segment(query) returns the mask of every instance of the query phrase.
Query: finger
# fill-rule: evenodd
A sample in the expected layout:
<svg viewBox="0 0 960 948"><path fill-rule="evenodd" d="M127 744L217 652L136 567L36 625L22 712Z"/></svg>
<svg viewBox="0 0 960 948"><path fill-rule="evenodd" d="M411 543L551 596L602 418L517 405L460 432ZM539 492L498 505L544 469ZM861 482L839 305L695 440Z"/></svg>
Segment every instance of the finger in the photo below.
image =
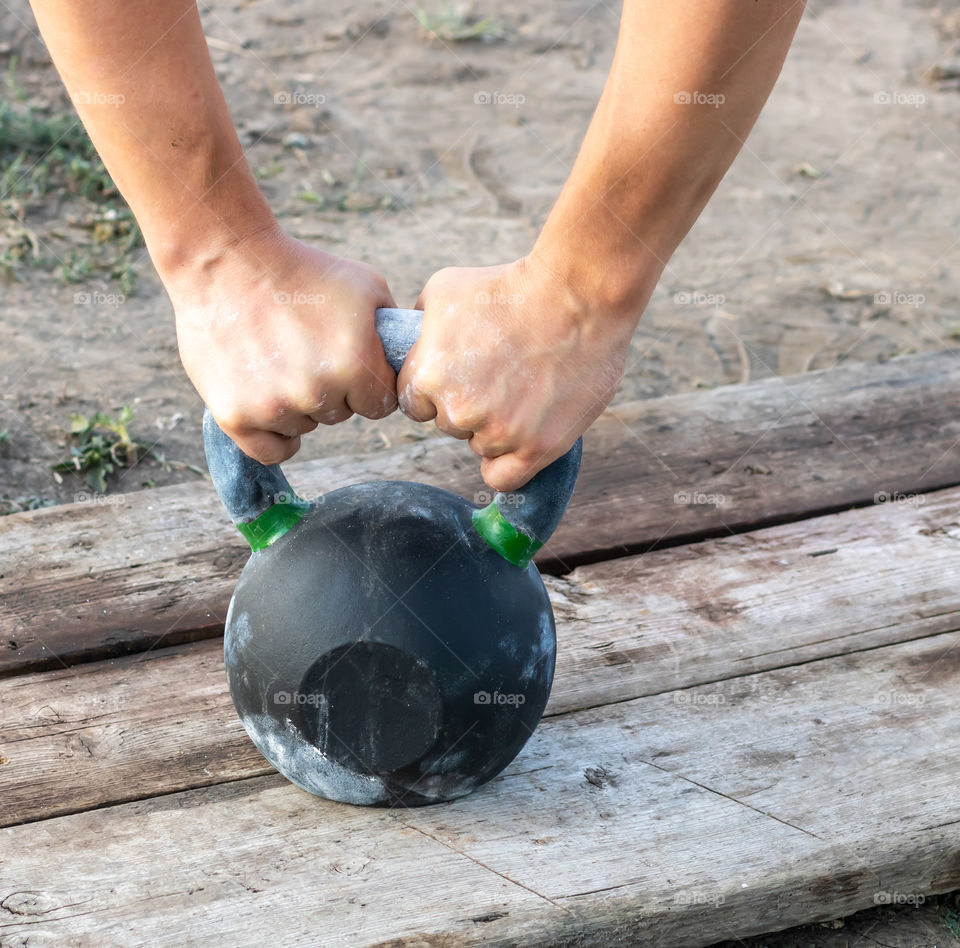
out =
<svg viewBox="0 0 960 948"><path fill-rule="evenodd" d="M396 390L397 382L396 375L386 359L382 344L371 320L369 337L367 343L367 356L363 361L365 371L347 394L345 400L350 409L358 414L371 419L381 418L393 412L397 406ZM385 301L379 305L394 305L392 297L387 289Z"/></svg>
<svg viewBox="0 0 960 948"><path fill-rule="evenodd" d="M396 386L396 376L386 361L381 349L379 358L382 363L364 373L359 384L355 385L346 395L345 402L352 411L367 418L374 419L382 418L396 410L397 405Z"/></svg>
<svg viewBox="0 0 960 948"><path fill-rule="evenodd" d="M305 413L299 414L290 413L285 415L274 423L264 426L264 429L288 438L298 437L314 430L318 423Z"/></svg>
<svg viewBox="0 0 960 948"><path fill-rule="evenodd" d="M344 400L339 403L333 405L327 404L322 408L310 413L309 417L314 421L322 425L331 426L341 423L351 417L354 413Z"/></svg>
<svg viewBox="0 0 960 948"><path fill-rule="evenodd" d="M481 464L481 473L484 480L493 489L501 491L516 491L526 485L533 477L559 457L560 453L541 454L533 459L514 452L509 452L496 457L483 457Z"/></svg>
<svg viewBox="0 0 960 948"><path fill-rule="evenodd" d="M233 436L234 441L244 454L266 465L271 465L281 463L294 456L300 447L300 437L289 438L271 431L256 431Z"/></svg>
<svg viewBox="0 0 960 948"><path fill-rule="evenodd" d="M410 364L408 356L408 362L404 366L397 380L397 397L401 411L414 421L425 422L433 420L437 415L437 407L431 398L418 388L414 375L414 366Z"/></svg>
<svg viewBox="0 0 960 948"><path fill-rule="evenodd" d="M502 446L496 445L492 446L485 442L480 435L474 434L469 443L470 448L478 457L492 459L508 453L511 449L506 446Z"/></svg>
<svg viewBox="0 0 960 948"><path fill-rule="evenodd" d="M471 440L474 436L473 431L459 427L451 422L444 412L439 410L434 421L437 428L445 434L458 440Z"/></svg>

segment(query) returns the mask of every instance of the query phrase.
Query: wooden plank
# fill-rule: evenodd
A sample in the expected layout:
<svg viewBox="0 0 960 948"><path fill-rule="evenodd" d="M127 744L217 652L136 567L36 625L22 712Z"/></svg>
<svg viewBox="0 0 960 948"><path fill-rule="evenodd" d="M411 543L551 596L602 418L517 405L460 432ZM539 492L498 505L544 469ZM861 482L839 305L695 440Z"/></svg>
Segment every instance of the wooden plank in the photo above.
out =
<svg viewBox="0 0 960 948"><path fill-rule="evenodd" d="M854 912L886 896L902 901L960 886L960 809L954 764L960 751L960 633L956 632L551 718L506 773L469 798L420 810L371 811L322 802L271 775L0 830L0 934L9 944L113 944L130 939L156 945L261 944L265 936L293 945L648 945L689 947Z"/></svg>
<svg viewBox="0 0 960 948"><path fill-rule="evenodd" d="M957 544L960 534L960 488L922 496L913 503L886 504L581 568L566 577L547 579L558 620L559 651L556 681L546 714L554 715L960 629L960 589L956 582ZM98 806L268 773L271 769L248 740L234 712L226 688L219 639L58 671L21 676L4 682L4 712L0 736L0 825L44 818Z"/></svg>
<svg viewBox="0 0 960 948"><path fill-rule="evenodd" d="M876 494L930 490L960 483L960 364L952 351L900 358L879 366L850 365L824 372L633 403L608 411L587 434L584 470L571 509L539 561L551 570L664 544L741 531L764 524L872 502ZM0 675L63 665L218 633L233 584L246 555L242 540L228 523L209 486L193 484L123 495L112 505L81 504L0 518L0 620L3 624ZM323 459L290 466L291 480L301 491L312 493L378 478L417 479L473 496L480 484L474 458L465 447L439 437L385 454Z"/></svg>

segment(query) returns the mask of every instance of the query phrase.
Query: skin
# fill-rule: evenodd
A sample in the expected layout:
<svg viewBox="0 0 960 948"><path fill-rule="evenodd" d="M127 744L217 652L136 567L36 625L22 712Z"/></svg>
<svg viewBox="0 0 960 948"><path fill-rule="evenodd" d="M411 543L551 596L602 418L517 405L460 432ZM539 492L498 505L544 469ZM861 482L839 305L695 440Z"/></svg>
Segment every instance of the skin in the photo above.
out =
<svg viewBox="0 0 960 948"><path fill-rule="evenodd" d="M149 252L174 306L181 357L187 374L223 429L249 456L271 464L296 454L302 433L356 414L381 418L399 406L410 416L465 440L482 459L482 476L493 489L513 490L565 452L610 402L621 380L629 341L666 263L707 202L746 139L779 73L803 10L803 0L625 0L614 64L572 172L529 255L499 267L442 269L428 280L415 306L424 310L423 332L397 379L385 361L372 321L376 307L395 305L385 280L369 266L306 246L280 231L246 163L208 55L195 5L184 0L31 0L42 35L91 138L141 226Z"/></svg>

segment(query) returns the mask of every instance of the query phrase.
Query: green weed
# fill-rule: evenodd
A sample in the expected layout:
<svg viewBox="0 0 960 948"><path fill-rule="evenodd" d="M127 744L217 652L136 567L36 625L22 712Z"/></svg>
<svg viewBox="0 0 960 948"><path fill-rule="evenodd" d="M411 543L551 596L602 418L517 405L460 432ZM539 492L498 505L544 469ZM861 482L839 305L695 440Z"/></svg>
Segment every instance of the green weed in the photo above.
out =
<svg viewBox="0 0 960 948"><path fill-rule="evenodd" d="M493 42L503 37L503 29L498 21L490 17L479 17L474 15L466 8L449 3L445 8L437 10L429 10L419 5L414 13L424 34L430 39L437 39L448 42L467 42L472 41Z"/></svg>
<svg viewBox="0 0 960 948"><path fill-rule="evenodd" d="M131 437L128 426L133 417L133 409L129 406L124 406L115 418L100 411L89 417L82 414L70 415L70 458L53 465L54 472L68 472L85 475L86 482L95 491L107 493L107 477L119 468L129 468L134 466L142 456L149 453L149 446Z"/></svg>
<svg viewBox="0 0 960 948"><path fill-rule="evenodd" d="M149 446L131 435L129 427L135 411L129 406L124 406L115 417L103 412L97 412L90 416L76 414L70 415L69 446L70 457L52 466L56 480L62 481L61 473L71 473L84 476L87 484L94 490L102 494L108 492L108 477L120 468L132 468L141 460L148 459L159 465L163 471L189 470L202 476L206 473L201 469L188 463L167 458L158 448ZM149 480L141 485L150 484Z"/></svg>

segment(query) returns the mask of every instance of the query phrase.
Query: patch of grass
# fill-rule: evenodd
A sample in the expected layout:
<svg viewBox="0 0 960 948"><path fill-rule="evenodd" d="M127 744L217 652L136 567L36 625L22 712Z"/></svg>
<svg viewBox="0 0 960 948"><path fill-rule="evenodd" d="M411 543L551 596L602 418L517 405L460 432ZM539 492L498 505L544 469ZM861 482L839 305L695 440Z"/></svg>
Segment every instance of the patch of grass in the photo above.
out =
<svg viewBox="0 0 960 948"><path fill-rule="evenodd" d="M23 266L55 270L63 282L77 282L98 271L106 273L111 279L125 282L125 295L132 291L135 280L130 254L144 243L131 212L120 196L77 116L71 110L48 114L23 103L24 96L14 77L12 63L5 82L9 95L0 102L0 207L8 222L0 236L0 274L9 279L20 279ZM52 229L64 217L90 233L80 246Z"/></svg>
<svg viewBox="0 0 960 948"><path fill-rule="evenodd" d="M92 489L100 493L107 493L107 478L119 468L132 468L143 455L149 452L147 445L132 438L127 427L134 416L131 406L124 406L115 418L103 412L98 412L89 417L82 414L71 415L70 442L70 458L53 465L54 473L67 472L84 475L87 483Z"/></svg>
<svg viewBox="0 0 960 948"><path fill-rule="evenodd" d="M16 199L39 199L64 186L70 193L91 201L118 195L115 187L77 116L67 112L52 115L38 114L28 106L0 100L0 160L3 170L0 176L0 193L5 205Z"/></svg>
<svg viewBox="0 0 960 948"><path fill-rule="evenodd" d="M479 41L488 43L502 39L504 34L501 24L494 18L477 16L471 13L468 7L451 3L442 8L430 10L422 6L417 7L415 14L421 29L427 38L456 43L461 42Z"/></svg>
<svg viewBox="0 0 960 948"><path fill-rule="evenodd" d="M953 905L941 901L938 907L939 919L940 923L956 942L960 943L960 914L956 906L956 894L954 894L953 901Z"/></svg>
<svg viewBox="0 0 960 948"><path fill-rule="evenodd" d="M90 416L77 413L70 416L69 445L70 457L53 465L54 477L62 483L61 473L71 473L83 477L92 489L101 494L108 493L108 477L118 469L134 467L142 459L149 459L159 465L163 471L189 470L204 477L205 471L188 463L167 458L158 448L149 446L131 435L129 427L135 413L130 406L124 406L115 417L103 412L97 412ZM151 481L142 482L140 486L149 486Z"/></svg>
<svg viewBox="0 0 960 948"><path fill-rule="evenodd" d="M0 498L0 516L44 508L57 505L57 501L49 498L41 498L34 496L11 497L4 493Z"/></svg>

